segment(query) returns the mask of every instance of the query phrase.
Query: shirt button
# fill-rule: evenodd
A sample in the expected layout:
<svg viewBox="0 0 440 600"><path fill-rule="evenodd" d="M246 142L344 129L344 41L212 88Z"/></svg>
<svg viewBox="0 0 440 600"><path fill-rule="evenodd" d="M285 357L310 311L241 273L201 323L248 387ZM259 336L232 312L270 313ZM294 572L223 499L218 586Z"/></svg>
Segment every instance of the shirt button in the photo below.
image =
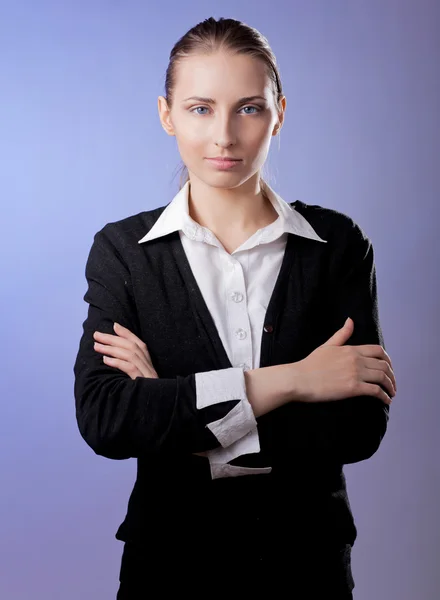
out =
<svg viewBox="0 0 440 600"><path fill-rule="evenodd" d="M245 339L247 336L247 335L246 331L242 329L238 329L235 333L236 337L241 340Z"/></svg>
<svg viewBox="0 0 440 600"><path fill-rule="evenodd" d="M249 366L245 363L240 363L238 366L244 370L245 370L245 371L249 369Z"/></svg>
<svg viewBox="0 0 440 600"><path fill-rule="evenodd" d="M237 303L242 301L244 297L242 293L238 292L232 292L231 295L232 300Z"/></svg>
<svg viewBox="0 0 440 600"><path fill-rule="evenodd" d="M264 327L264 331L268 333L272 333L273 331L273 326L269 324L266 324Z"/></svg>
<svg viewBox="0 0 440 600"><path fill-rule="evenodd" d="M235 266L234 262L230 261L229 260L226 264L226 268L229 272L230 271L234 270Z"/></svg>

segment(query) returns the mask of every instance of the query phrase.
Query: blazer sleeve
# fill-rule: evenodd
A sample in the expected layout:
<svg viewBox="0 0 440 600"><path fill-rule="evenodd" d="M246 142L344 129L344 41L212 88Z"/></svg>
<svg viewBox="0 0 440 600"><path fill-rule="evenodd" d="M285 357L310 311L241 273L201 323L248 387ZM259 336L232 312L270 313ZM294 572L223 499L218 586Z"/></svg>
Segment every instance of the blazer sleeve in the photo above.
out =
<svg viewBox="0 0 440 600"><path fill-rule="evenodd" d="M344 464L354 463L370 458L378 449L386 431L389 417L389 406L374 396L357 396L335 401L327 401L316 403L291 402L278 409L276 432L271 441L272 448L292 457L303 456L321 461L329 460ZM328 330L322 343L343 326L348 316L355 322L353 333L345 345L358 345L371 344L380 345L386 350L379 321L376 273L372 243L355 222L351 221L347 243L336 245L342 249L335 250L332 260L338 266L330 271L328 306Z"/></svg>
<svg viewBox="0 0 440 600"><path fill-rule="evenodd" d="M133 380L125 373L104 363L103 356L94 349L93 332L98 331L115 335L113 326L116 321L140 337L138 317L132 289L130 271L108 233L109 224L96 234L87 260L85 272L88 288L83 298L89 304L74 368L74 392L77 424L83 438L96 454L115 459L123 459L158 453L162 454L203 452L232 444L256 428L256 420L246 394L242 369L226 369L200 374L199 385L206 385L211 392L210 400L206 402L206 394L197 394L196 374L171 378L150 378L138 377ZM229 386L215 388L216 375L224 381L224 371L229 371Z"/></svg>

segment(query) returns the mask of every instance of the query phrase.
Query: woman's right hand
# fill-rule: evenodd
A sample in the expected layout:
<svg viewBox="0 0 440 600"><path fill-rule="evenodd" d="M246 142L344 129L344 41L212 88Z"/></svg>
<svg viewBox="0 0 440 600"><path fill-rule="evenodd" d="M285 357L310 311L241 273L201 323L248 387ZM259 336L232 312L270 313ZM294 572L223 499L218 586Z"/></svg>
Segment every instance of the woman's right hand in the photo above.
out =
<svg viewBox="0 0 440 600"><path fill-rule="evenodd" d="M384 349L379 345L344 346L345 342L349 339L353 332L354 326L353 320L349 318L341 329L304 359L295 363L301 385L301 400L307 402L330 401L365 395L377 397L387 404L391 404L391 398L396 394L396 382L390 358ZM381 385L387 390L388 394L382 389Z"/></svg>

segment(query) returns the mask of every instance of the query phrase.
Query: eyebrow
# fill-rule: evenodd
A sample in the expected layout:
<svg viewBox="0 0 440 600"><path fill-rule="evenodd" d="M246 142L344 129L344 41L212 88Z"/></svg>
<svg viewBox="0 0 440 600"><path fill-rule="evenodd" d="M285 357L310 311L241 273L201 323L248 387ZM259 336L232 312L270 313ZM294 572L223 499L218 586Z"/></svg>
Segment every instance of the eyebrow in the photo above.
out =
<svg viewBox="0 0 440 600"><path fill-rule="evenodd" d="M202 102L210 104L216 104L216 101L212 98L196 96L192 96L183 100L183 102L188 102L186 101L193 100L198 102ZM243 97L237 101L237 104L239 104L251 102L255 100L261 100L266 101L266 98L258 95L254 95L254 96Z"/></svg>

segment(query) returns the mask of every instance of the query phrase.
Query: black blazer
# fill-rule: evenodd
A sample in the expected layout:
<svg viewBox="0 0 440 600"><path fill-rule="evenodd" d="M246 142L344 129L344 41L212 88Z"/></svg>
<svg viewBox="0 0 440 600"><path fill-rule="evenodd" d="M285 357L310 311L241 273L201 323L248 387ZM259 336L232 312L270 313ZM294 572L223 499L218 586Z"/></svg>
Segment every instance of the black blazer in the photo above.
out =
<svg viewBox="0 0 440 600"><path fill-rule="evenodd" d="M249 532L249 552L263 553L270 537L272 549L281 536L297 545L308 543L341 547L354 544L357 533L347 495L343 465L366 460L376 452L387 428L389 407L377 398L366 396L312 404L292 402L258 418L261 453L238 457L232 464L251 466L273 466L270 474L241 476L211 480L208 458L192 454L219 446L206 424L222 417L239 401L233 400L196 410L194 373L232 367L195 279L177 232L142 244L138 244L164 210L164 206L107 224L95 235L86 266L87 289L84 299L89 305L74 367L76 415L80 433L96 454L113 459L137 458L137 475L125 518L115 535L119 540L148 543L157 548L163 541L174 546L184 539L207 549L228 544L233 532ZM347 344L384 344L378 317L376 278L372 244L359 226L348 216L338 211L297 201L290 204L306 218L326 244L289 233L283 262L268 308L261 343L261 367L299 361L328 339L350 316L354 321L354 332ZM116 320L146 342L159 379L132 378L120 371L103 363L102 355L93 349L93 331L115 334L113 324Z"/></svg>

